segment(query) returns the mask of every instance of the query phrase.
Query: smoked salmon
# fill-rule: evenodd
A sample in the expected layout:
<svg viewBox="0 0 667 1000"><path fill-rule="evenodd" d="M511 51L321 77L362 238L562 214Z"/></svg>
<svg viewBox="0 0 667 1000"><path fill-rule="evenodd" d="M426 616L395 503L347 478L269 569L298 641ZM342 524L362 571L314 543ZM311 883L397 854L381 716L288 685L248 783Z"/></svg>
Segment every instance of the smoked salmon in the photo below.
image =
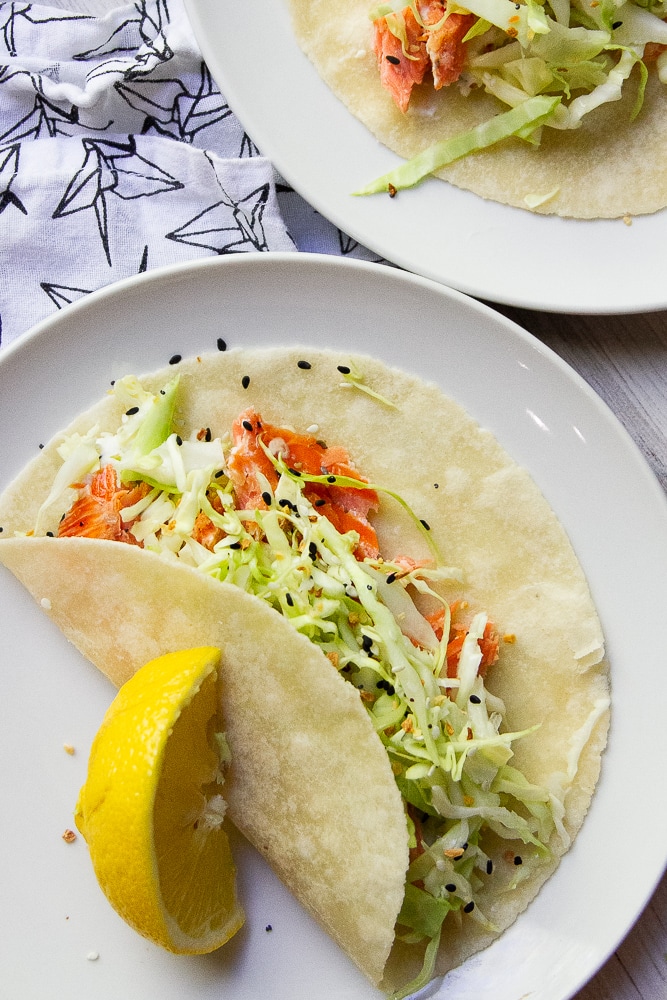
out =
<svg viewBox="0 0 667 1000"><path fill-rule="evenodd" d="M383 16L374 21L374 45L382 86L388 90L397 106L403 113L407 111L413 88L424 81L427 71L431 70L434 89L438 90L455 82L460 78L466 60L466 45L464 38L476 20L473 14L448 13L446 3L441 0L422 0L416 5L418 19L410 6L394 16L400 26L399 35L391 30L396 23Z"/></svg>

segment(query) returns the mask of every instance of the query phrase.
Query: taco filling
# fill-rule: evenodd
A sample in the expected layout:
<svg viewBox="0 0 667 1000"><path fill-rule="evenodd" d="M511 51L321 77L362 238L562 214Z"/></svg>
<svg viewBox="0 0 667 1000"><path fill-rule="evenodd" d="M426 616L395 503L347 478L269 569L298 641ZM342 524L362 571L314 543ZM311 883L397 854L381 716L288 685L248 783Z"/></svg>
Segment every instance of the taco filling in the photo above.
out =
<svg viewBox="0 0 667 1000"><path fill-rule="evenodd" d="M412 187L433 173L487 197L529 209L583 217L609 216L654 210L667 202L667 190L654 167L652 202L631 183L615 189L601 165L593 167L594 177L585 173L600 156L608 173L612 161L619 170L622 151L632 146L631 156L648 155L646 144L664 149L662 122L667 78L667 5L663 2L596 0L470 0L464 4L437 0L384 0L343 0L335 9L319 0L290 0L297 39L333 90L379 139L407 161L356 190L360 196Z"/></svg>

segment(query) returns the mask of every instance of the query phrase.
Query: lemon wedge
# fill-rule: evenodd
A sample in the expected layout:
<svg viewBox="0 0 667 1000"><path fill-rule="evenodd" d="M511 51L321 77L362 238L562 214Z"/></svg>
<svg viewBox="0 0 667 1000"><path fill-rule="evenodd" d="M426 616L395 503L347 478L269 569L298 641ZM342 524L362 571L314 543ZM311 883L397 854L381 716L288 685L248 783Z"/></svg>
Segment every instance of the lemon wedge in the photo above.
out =
<svg viewBox="0 0 667 1000"><path fill-rule="evenodd" d="M218 672L221 652L212 646L170 653L146 664L121 688L107 712L92 745L86 781L80 792L75 815L76 825L87 842L97 880L112 906L137 932L172 952L192 954L210 952L225 943L242 925L245 917L236 897L236 873L223 821L226 806L222 794L222 765L227 757L218 716Z"/></svg>

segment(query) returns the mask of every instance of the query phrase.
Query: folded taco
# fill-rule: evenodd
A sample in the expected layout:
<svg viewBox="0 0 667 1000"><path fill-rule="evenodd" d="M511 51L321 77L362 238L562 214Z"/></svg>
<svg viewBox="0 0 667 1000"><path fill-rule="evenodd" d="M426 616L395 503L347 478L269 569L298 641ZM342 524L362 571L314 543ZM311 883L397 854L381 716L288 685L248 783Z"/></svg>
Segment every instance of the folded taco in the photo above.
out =
<svg viewBox="0 0 667 1000"><path fill-rule="evenodd" d="M381 142L409 161L381 178L359 175L359 192L395 191L411 186L432 172L453 184L492 200L543 213L582 218L607 218L655 212L667 205L667 174L663 167L667 145L667 32L665 3L602 2L474 0L459 5L441 0L338 0L289 0L297 40L329 87Z"/></svg>
<svg viewBox="0 0 667 1000"><path fill-rule="evenodd" d="M430 385L371 359L302 348L264 351L239 350L194 359L149 376L122 378L107 396L48 444L0 498L0 560L20 579L79 649L118 685L146 660L168 650L209 642L223 649L224 712L232 758L227 794L231 818L370 979L401 996L490 943L522 911L554 869L583 822L598 776L608 726L609 692L600 626L581 567L558 520L529 476L461 408Z"/></svg>

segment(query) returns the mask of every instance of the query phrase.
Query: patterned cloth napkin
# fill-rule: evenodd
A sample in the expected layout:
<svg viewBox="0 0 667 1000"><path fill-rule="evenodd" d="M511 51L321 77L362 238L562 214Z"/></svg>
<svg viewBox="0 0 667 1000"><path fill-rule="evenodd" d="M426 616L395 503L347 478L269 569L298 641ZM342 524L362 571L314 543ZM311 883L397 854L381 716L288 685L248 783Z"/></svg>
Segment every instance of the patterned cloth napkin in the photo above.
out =
<svg viewBox="0 0 667 1000"><path fill-rule="evenodd" d="M246 134L213 81L199 51L180 0L136 0L101 17L25 2L0 3L0 343L5 345L57 309L106 284L158 266L216 254L295 249L378 259L321 217L282 180Z"/></svg>

